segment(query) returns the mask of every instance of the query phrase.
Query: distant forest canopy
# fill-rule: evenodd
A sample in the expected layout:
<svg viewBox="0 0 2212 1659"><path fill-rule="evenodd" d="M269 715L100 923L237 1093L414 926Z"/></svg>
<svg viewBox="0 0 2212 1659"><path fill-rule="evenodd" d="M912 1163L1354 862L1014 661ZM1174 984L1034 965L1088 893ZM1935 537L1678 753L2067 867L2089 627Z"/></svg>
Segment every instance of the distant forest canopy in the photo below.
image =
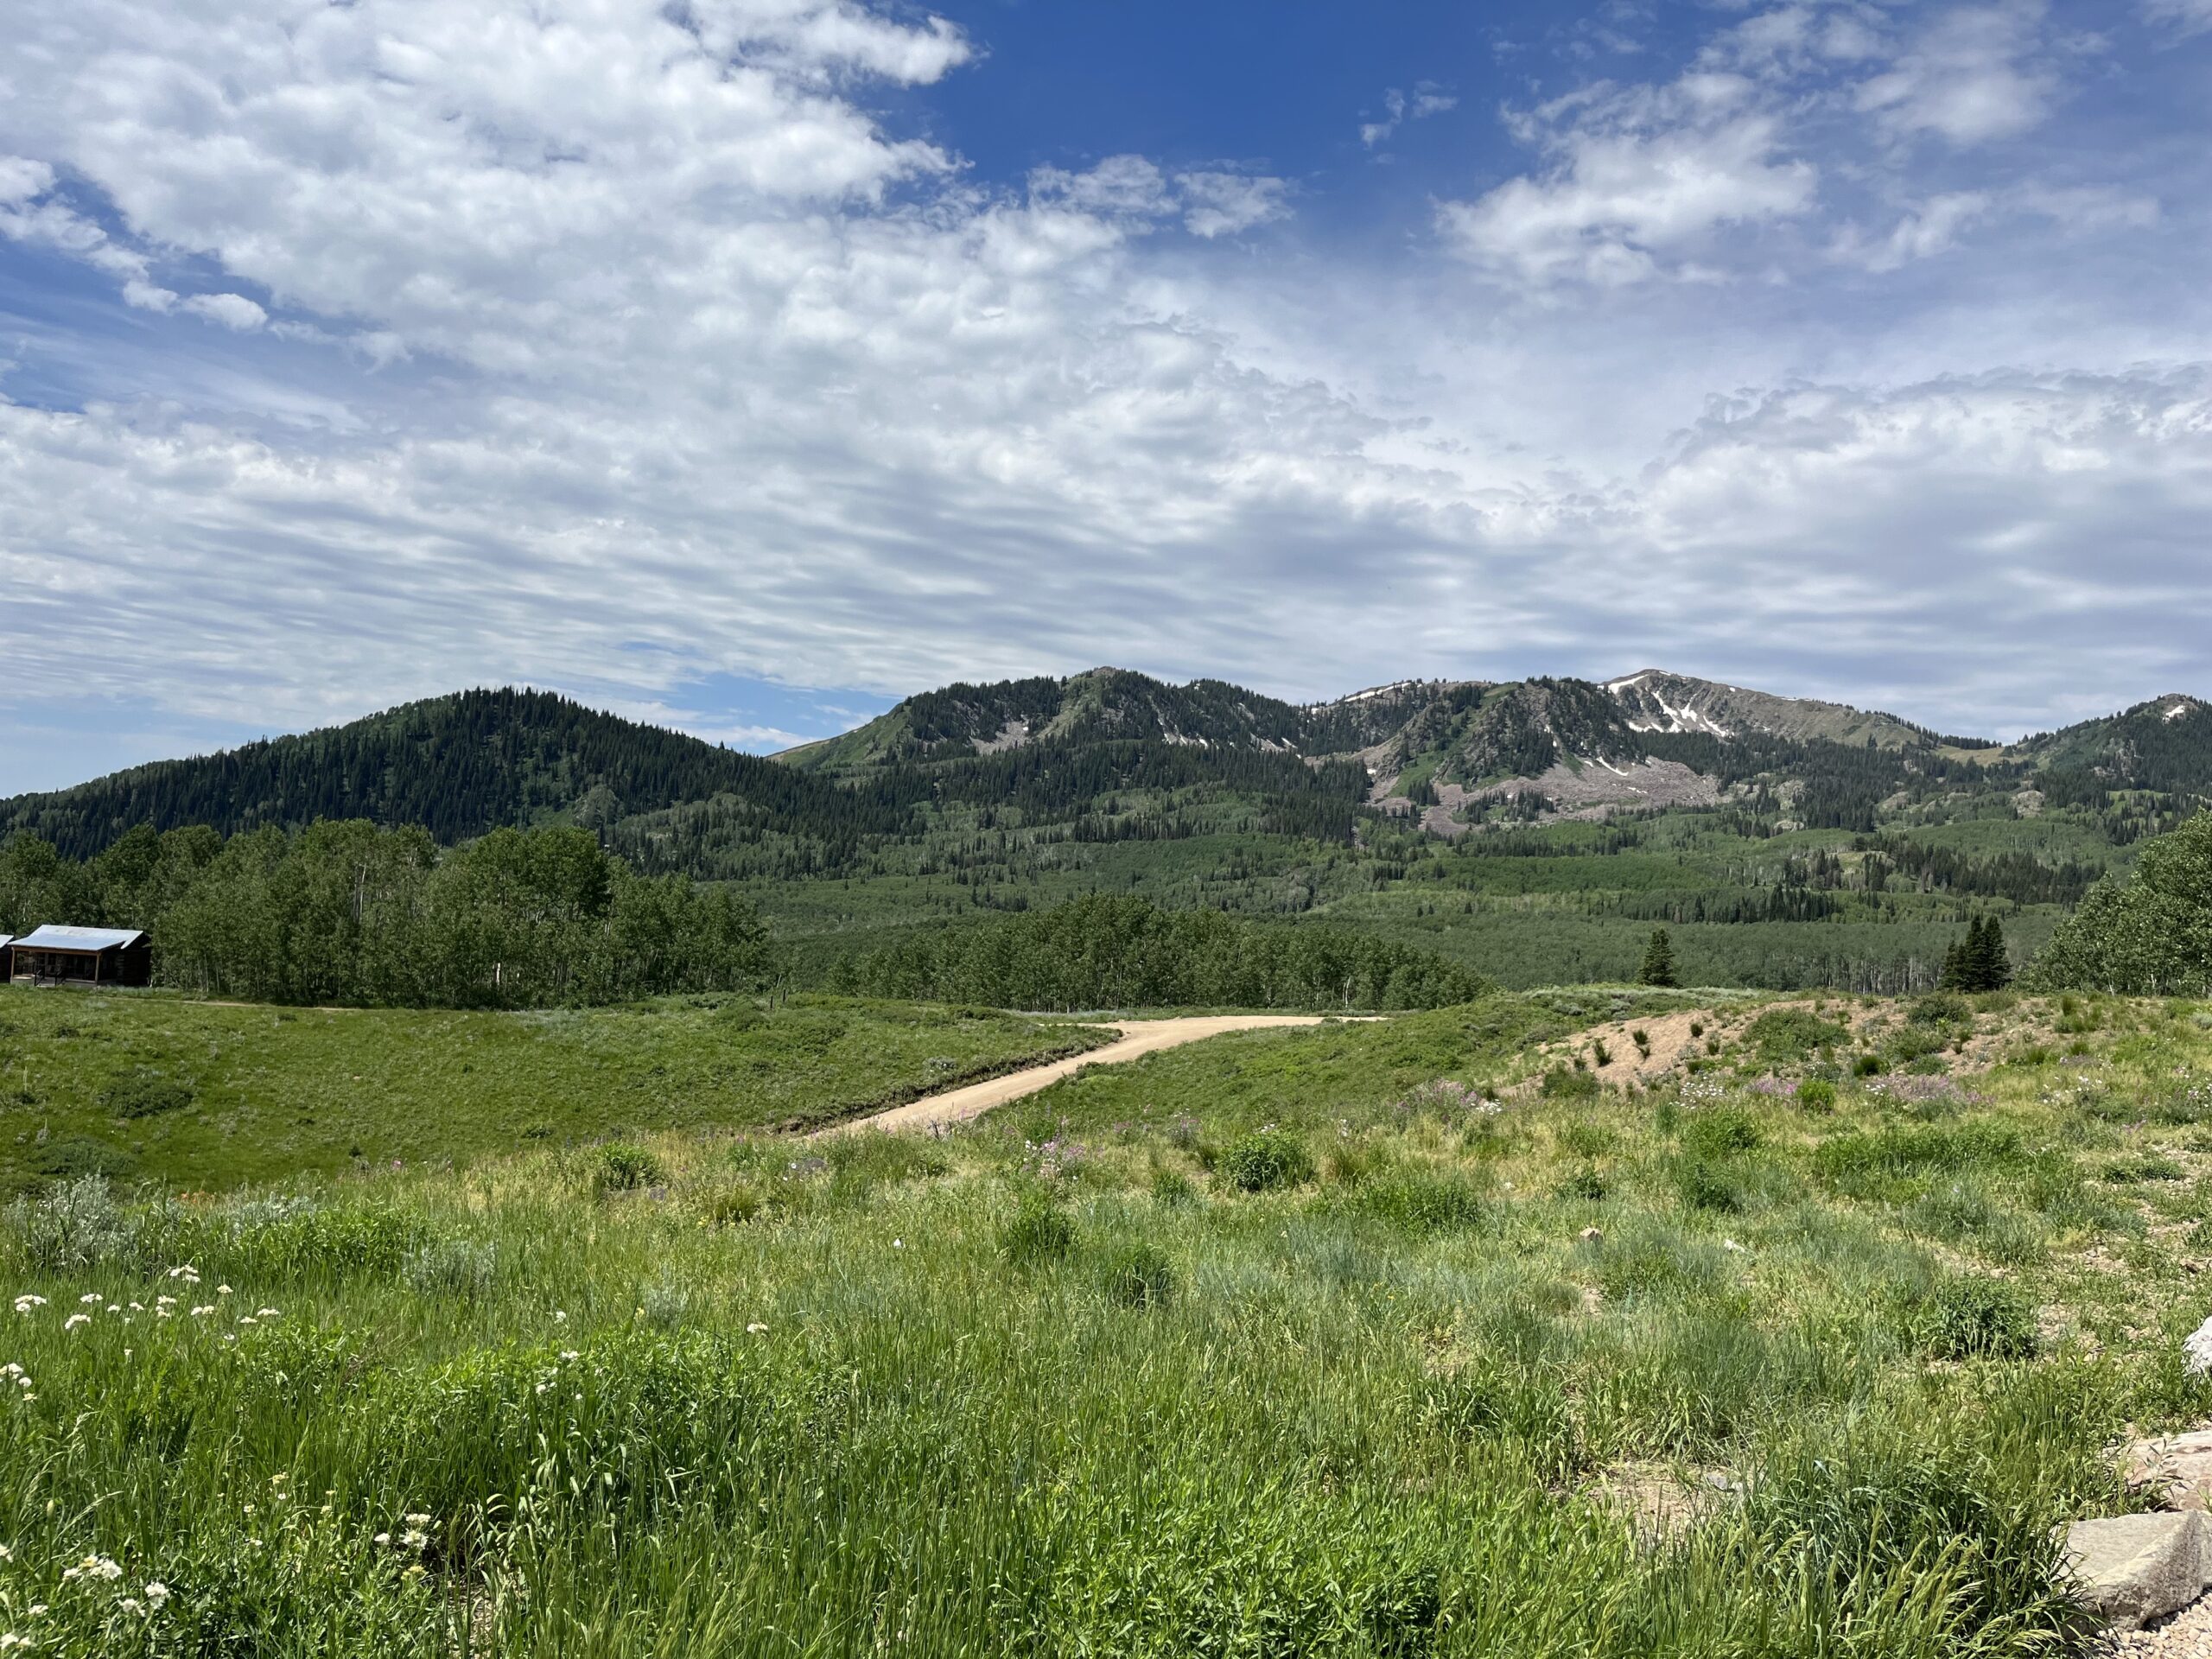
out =
<svg viewBox="0 0 2212 1659"><path fill-rule="evenodd" d="M729 888L699 888L683 877L640 877L584 829L502 830L442 853L426 829L389 830L353 819L321 822L296 834L270 827L225 838L207 825L157 833L143 823L88 861L66 860L46 841L19 835L0 847L0 933L53 921L145 928L153 935L156 983L212 995L277 1003L515 1008L607 1002L664 993L749 988L772 972L773 953L754 910Z"/></svg>
<svg viewBox="0 0 2212 1659"><path fill-rule="evenodd" d="M1092 895L1051 908L914 938L845 962L831 975L832 988L859 995L965 1002L1044 1011L1201 1006L1313 1010L1428 1008L1468 1001L1496 988L1482 976L1435 953L1326 925L1260 922L1205 910L1167 911L1139 899Z"/></svg>

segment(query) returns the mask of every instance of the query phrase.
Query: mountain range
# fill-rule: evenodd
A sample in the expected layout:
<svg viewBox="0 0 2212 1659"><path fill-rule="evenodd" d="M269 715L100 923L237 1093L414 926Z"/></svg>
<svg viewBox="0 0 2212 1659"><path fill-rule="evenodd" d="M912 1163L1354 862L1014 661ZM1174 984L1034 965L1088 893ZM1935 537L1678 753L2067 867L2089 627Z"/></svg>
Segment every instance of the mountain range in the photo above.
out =
<svg viewBox="0 0 2212 1659"><path fill-rule="evenodd" d="M346 816L423 824L450 843L502 824L569 819L652 843L679 864L682 847L783 833L848 848L914 830L917 810L951 796L988 806L995 794L1067 810L1121 789L1217 784L1277 804L1333 801L1334 828L1351 837L1363 807L1451 837L1485 825L1613 817L1622 810L1772 804L1777 823L1873 830L1882 813L1935 794L2004 795L2031 812L2049 803L2108 808L2114 797L2148 792L2188 800L2212 795L2212 721L2202 700L2177 693L2011 745L1942 734L1896 715L1648 669L1610 680L1404 681L1300 705L1207 678L1180 685L1103 667L1068 677L955 684L913 696L851 732L762 759L617 717L543 691L481 689L411 703L333 728L264 741L209 756L155 762L61 790L0 799L0 837L27 831L79 858L95 853L134 824L209 823L226 833ZM1047 756L1081 775L1039 791Z"/></svg>
<svg viewBox="0 0 2212 1659"><path fill-rule="evenodd" d="M449 846L505 824L581 823L640 870L734 884L760 909L804 979L830 984L854 955L1097 892L1296 923L1312 917L1446 955L1507 985L1572 984L1631 976L1653 925L1670 927L1683 973L1695 982L1896 990L1926 986L1968 920L1996 915L2024 961L2102 873L2127 866L2139 843L2212 802L2212 705L2179 693L2011 744L1943 734L1897 715L1649 669L1608 679L1404 680L1313 704L1286 702L1214 679L1177 684L1105 667L1070 677L949 686L916 696L851 732L771 757L747 756L531 690L476 690L409 704L344 726L134 768L63 790L0 800L0 883L52 856L94 860L137 825L270 833L340 816L423 825Z"/></svg>

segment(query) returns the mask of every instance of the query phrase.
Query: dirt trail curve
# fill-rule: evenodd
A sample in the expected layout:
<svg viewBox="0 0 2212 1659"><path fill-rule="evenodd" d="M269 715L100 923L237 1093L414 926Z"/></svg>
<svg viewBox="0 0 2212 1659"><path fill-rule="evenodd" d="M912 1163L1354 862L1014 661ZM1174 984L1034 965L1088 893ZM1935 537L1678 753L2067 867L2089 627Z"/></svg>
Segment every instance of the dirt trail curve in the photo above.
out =
<svg viewBox="0 0 2212 1659"><path fill-rule="evenodd" d="M936 1094L865 1117L816 1132L819 1135L843 1133L855 1129L909 1130L968 1121L993 1108L1040 1090L1084 1067L1126 1062L1152 1052L1229 1033L1268 1028L1311 1026L1325 1023L1325 1015L1224 1015L1101 1022L1122 1033L1119 1040L1081 1054Z"/></svg>

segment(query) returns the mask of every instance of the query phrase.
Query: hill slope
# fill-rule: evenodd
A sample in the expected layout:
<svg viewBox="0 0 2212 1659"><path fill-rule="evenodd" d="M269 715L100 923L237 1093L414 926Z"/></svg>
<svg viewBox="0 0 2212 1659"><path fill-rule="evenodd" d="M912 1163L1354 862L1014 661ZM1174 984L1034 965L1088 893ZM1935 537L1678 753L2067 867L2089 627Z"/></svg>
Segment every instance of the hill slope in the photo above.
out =
<svg viewBox="0 0 2212 1659"><path fill-rule="evenodd" d="M20 830L46 838L71 857L90 856L138 823L162 830L203 823L229 834L268 824L292 827L320 818L366 818L385 824L422 824L448 844L498 828L567 817L595 825L683 803L733 796L765 821L830 831L893 830L899 817L786 766L601 712L547 692L477 689L402 706L342 726L257 742L208 756L153 763L57 791L0 800L0 840Z"/></svg>

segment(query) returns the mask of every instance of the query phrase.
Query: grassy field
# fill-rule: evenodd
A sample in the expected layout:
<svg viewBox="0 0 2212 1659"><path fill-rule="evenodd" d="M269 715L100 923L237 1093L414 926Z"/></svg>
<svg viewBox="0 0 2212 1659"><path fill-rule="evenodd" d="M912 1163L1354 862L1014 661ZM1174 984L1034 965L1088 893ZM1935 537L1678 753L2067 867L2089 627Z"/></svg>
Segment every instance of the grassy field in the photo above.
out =
<svg viewBox="0 0 2212 1659"><path fill-rule="evenodd" d="M72 995L0 986L0 1191L94 1171L212 1189L314 1172L510 1153L531 1145L692 1127L755 1128L824 1122L1109 1040L1111 1033L995 1013L803 996L772 1008L747 997L684 997L608 1008L518 1014L239 1007L152 995Z"/></svg>
<svg viewBox="0 0 2212 1659"><path fill-rule="evenodd" d="M2056 1522L2127 1506L2107 1451L2126 1431L2203 1415L2212 1386L2182 1375L2177 1342L2208 1311L2197 1273L2212 1254L2212 1012L2119 1001L1725 1005L1574 989L1352 1027L1229 1038L1077 1078L950 1136L793 1141L687 1126L616 1144L542 1146L463 1170L387 1167L233 1197L164 1202L86 1181L17 1204L0 1225L9 1375L0 1428L0 1630L65 1653L951 1656L2051 1655L2090 1650L2051 1539ZM1696 1071L1630 1092L1603 1082L1591 1021L1700 1021Z"/></svg>

